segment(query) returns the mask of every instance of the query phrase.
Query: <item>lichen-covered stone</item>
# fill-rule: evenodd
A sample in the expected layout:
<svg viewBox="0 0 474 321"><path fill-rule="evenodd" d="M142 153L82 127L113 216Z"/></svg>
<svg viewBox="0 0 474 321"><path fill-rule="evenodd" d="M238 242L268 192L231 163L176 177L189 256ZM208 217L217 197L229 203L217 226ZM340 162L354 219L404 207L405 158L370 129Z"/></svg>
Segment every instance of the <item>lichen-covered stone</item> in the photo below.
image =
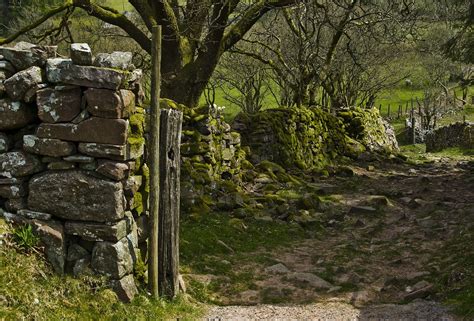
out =
<svg viewBox="0 0 474 321"><path fill-rule="evenodd" d="M30 123L35 120L35 111L32 107L25 104L19 101L13 101L9 99L0 99L0 130L5 130L18 129L24 127Z"/></svg>
<svg viewBox="0 0 474 321"><path fill-rule="evenodd" d="M91 263L92 269L101 274L106 275L114 279L119 279L132 272L135 259L133 243L126 237L115 243L109 242L97 242L94 247L92 253L92 261Z"/></svg>
<svg viewBox="0 0 474 321"><path fill-rule="evenodd" d="M0 153L4 153L8 151L11 146L11 142L9 138L6 134L2 133L0 133Z"/></svg>
<svg viewBox="0 0 474 321"><path fill-rule="evenodd" d="M124 215L124 200L122 184L100 179L91 175L84 171L72 170L74 171L50 172L44 173L33 177L30 181L29 186L29 194L28 203L31 210L49 213L61 218L71 220L103 222L120 220Z"/></svg>
<svg viewBox="0 0 474 321"><path fill-rule="evenodd" d="M122 145L126 143L127 139L129 122L125 120L119 119L107 119L92 117L78 124L67 123L53 124L42 123L38 128L37 132L37 136L43 138L51 138L69 141Z"/></svg>
<svg viewBox="0 0 474 321"><path fill-rule="evenodd" d="M110 53L98 53L94 61L94 65L98 67L114 68L117 69L126 70L133 69L132 60L133 56L131 52L123 52L118 51Z"/></svg>
<svg viewBox="0 0 474 321"><path fill-rule="evenodd" d="M23 135L23 148L26 152L41 155L53 157L61 157L71 155L75 153L76 149L75 144L55 139L40 138L34 135Z"/></svg>
<svg viewBox="0 0 474 321"><path fill-rule="evenodd" d="M70 59L57 59L48 59L47 63L46 72L48 81L52 83L60 83L95 88L101 88L114 90L118 89L127 82L127 73L123 71L106 68L102 68L90 66L84 66L74 65Z"/></svg>
<svg viewBox="0 0 474 321"><path fill-rule="evenodd" d="M7 198L7 199L14 198L20 198L26 195L26 191L23 185L0 185L0 197Z"/></svg>
<svg viewBox="0 0 474 321"><path fill-rule="evenodd" d="M112 224L103 224L83 222L77 222L69 221L65 223L65 228L66 234L75 235L79 236L85 240L96 241L111 241L116 242L121 239L128 235L127 220L124 219Z"/></svg>
<svg viewBox="0 0 474 321"><path fill-rule="evenodd" d="M42 71L39 67L34 66L27 69L20 71L4 81L5 90L12 100L23 101L29 101L33 97L38 85L43 82Z"/></svg>
<svg viewBox="0 0 474 321"><path fill-rule="evenodd" d="M37 91L37 97L38 115L41 120L48 123L68 122L73 120L81 111L81 91L80 87L74 86L57 86L54 88L47 88Z"/></svg>
<svg viewBox="0 0 474 321"><path fill-rule="evenodd" d="M0 176L4 176L8 178L15 177L21 177L31 175L37 173L42 170L43 167L41 161L36 156L32 155L22 152L18 152L14 151L16 152L11 152L0 154Z"/></svg>
<svg viewBox="0 0 474 321"><path fill-rule="evenodd" d="M94 116L105 118L128 118L135 110L135 97L134 93L128 90L123 90L115 91L104 89L99 89L91 88L86 91L85 95L87 102L87 110Z"/></svg>
<svg viewBox="0 0 474 321"><path fill-rule="evenodd" d="M73 43L70 47L70 56L73 63L77 65L92 65L93 60L92 56L92 52L90 46L86 43Z"/></svg>

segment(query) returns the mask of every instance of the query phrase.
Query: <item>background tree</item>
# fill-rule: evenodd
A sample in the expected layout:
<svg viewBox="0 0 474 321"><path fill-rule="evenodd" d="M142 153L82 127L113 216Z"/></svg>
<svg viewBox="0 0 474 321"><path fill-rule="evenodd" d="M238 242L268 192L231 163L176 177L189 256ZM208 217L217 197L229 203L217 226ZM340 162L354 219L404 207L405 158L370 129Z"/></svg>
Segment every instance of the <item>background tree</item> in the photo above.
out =
<svg viewBox="0 0 474 321"><path fill-rule="evenodd" d="M59 5L48 10L42 17L8 37L0 39L0 45L14 41L22 34L35 28L48 19L71 8L81 8L89 15L109 24L119 27L145 51L150 53L151 49L150 31L153 25L159 24L163 26L163 50L162 67L163 77L162 92L164 96L190 106L196 105L220 58L227 50L233 46L250 30L253 25L269 11L294 4L297 0L262 0L256 1L234 0L190 0L186 1L168 0L157 1L153 0L128 0L137 13L147 30L142 30L138 25L123 13L92 0L66 0Z"/></svg>

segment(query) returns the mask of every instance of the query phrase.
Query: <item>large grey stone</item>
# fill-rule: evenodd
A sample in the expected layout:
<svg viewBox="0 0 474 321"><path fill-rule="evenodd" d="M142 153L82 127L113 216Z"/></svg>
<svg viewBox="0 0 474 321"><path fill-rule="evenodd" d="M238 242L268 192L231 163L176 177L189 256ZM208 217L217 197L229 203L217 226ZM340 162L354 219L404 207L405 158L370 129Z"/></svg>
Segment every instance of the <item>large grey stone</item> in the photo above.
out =
<svg viewBox="0 0 474 321"><path fill-rule="evenodd" d="M92 251L92 261L91 263L92 269L101 274L106 275L114 279L119 279L132 272L134 264L134 249L129 239L126 237L115 243L109 242L97 242Z"/></svg>
<svg viewBox="0 0 474 321"><path fill-rule="evenodd" d="M37 91L37 97L38 115L41 120L48 123L67 122L72 121L81 111L81 105L82 93L80 87L74 86L57 86L54 88L47 88Z"/></svg>
<svg viewBox="0 0 474 321"><path fill-rule="evenodd" d="M110 53L101 53L97 54L96 59L95 57L94 65L99 67L114 68L124 70L134 69L132 64L132 60L133 56L131 52L123 52L117 51Z"/></svg>
<svg viewBox="0 0 474 321"><path fill-rule="evenodd" d="M135 111L135 97L134 93L128 90L123 90L115 91L104 89L99 89L91 88L86 91L85 95L87 102L87 110L94 116L106 118L126 118Z"/></svg>
<svg viewBox="0 0 474 321"><path fill-rule="evenodd" d="M95 88L100 88L116 90L118 89L127 82L127 76L126 72L112 69L89 66L84 66L74 65L70 59L60 59L48 59L46 71L48 81L52 83L61 83L81 86Z"/></svg>
<svg viewBox="0 0 474 321"><path fill-rule="evenodd" d="M42 170L43 167L40 159L33 155L28 154L23 152L7 152L9 153L0 154L0 176L11 177L20 177L34 174Z"/></svg>
<svg viewBox="0 0 474 321"><path fill-rule="evenodd" d="M62 141L57 139L40 138L34 135L24 135L23 138L23 149L27 152L46 156L57 157L61 157L70 155L75 154L76 148L74 143Z"/></svg>
<svg viewBox="0 0 474 321"><path fill-rule="evenodd" d="M32 224L35 231L39 236L41 240L45 247L46 256L55 271L60 274L64 273L64 269L66 258L66 242L65 238L64 231L62 224L56 221L48 221L32 220Z"/></svg>
<svg viewBox="0 0 474 321"><path fill-rule="evenodd" d="M17 101L12 101L9 99L0 99L0 130L7 130L16 129L24 127L30 123L35 120L35 109L21 102Z"/></svg>
<svg viewBox="0 0 474 321"><path fill-rule="evenodd" d="M43 82L42 73L42 69L36 66L34 66L27 69L20 71L4 81L5 90L12 100L21 100L26 101L30 99L34 96L34 92L30 94L30 91L35 91L38 85Z"/></svg>
<svg viewBox="0 0 474 321"><path fill-rule="evenodd" d="M23 70L28 68L32 66L38 66L40 67L44 66L47 59L56 57L57 53L57 46L39 46L31 44L24 42L19 42L13 47L0 47L0 55L4 56L4 59L8 61L18 70Z"/></svg>
<svg viewBox="0 0 474 321"><path fill-rule="evenodd" d="M286 275L289 280L295 281L301 283L301 284L309 286L316 289L328 289L332 288L332 285L328 282L321 278L311 273L297 272L291 272Z"/></svg>
<svg viewBox="0 0 474 321"><path fill-rule="evenodd" d="M73 63L77 65L92 65L92 52L90 46L86 43L73 43L70 47L70 56L72 60Z"/></svg>
<svg viewBox="0 0 474 321"><path fill-rule="evenodd" d="M124 145L127 140L129 124L128 121L121 119L108 119L93 117L78 124L67 123L53 124L48 124L44 123L39 126L37 132L37 136L44 138L51 138L69 141L94 143Z"/></svg>
<svg viewBox="0 0 474 321"><path fill-rule="evenodd" d="M66 234L74 235L79 236L85 240L96 241L111 241L116 242L121 239L127 236L128 231L127 224L127 220L124 219L112 224L104 224L85 222L77 222L69 221L65 223Z"/></svg>
<svg viewBox="0 0 474 321"><path fill-rule="evenodd" d="M122 302L126 302L127 303L131 302L136 294L138 294L138 290L135 283L134 278L132 274L129 274L121 279L112 281L112 287L117 296Z"/></svg>
<svg viewBox="0 0 474 321"><path fill-rule="evenodd" d="M29 185L29 193L28 204L30 209L36 211L49 213L61 218L69 220L102 222L111 221L116 221L124 217L124 198L122 184L101 179L93 176L84 171L74 170L69 171L55 172L50 172L38 175L31 179Z"/></svg>

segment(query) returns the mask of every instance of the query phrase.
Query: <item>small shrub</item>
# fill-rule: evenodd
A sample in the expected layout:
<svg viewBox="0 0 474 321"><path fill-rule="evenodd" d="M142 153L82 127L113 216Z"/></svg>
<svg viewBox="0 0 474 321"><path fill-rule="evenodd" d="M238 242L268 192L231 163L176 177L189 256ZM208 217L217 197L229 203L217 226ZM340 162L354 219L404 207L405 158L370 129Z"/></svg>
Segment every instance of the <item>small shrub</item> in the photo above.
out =
<svg viewBox="0 0 474 321"><path fill-rule="evenodd" d="M17 245L22 249L26 251L30 251L38 245L39 241L39 239L34 233L31 225L24 225L17 228L13 231L14 239Z"/></svg>

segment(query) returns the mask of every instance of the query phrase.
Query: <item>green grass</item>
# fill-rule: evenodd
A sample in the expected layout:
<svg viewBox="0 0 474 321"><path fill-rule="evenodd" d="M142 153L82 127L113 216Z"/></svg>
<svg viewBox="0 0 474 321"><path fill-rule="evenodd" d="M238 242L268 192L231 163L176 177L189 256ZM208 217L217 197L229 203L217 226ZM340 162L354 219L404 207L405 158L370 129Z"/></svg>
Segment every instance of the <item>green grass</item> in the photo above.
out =
<svg viewBox="0 0 474 321"><path fill-rule="evenodd" d="M225 279L226 291L237 293L254 288L255 274L252 268L256 264L262 264L266 265L274 263L270 251L274 250L281 246L289 247L295 242L304 238L306 231L298 225L289 225L285 223L260 221L251 219L243 220L232 218L225 214L214 214L205 215L198 221L189 218L182 220L181 236L181 260L183 272L194 274L211 274ZM224 285L218 281L211 283L209 289L195 282L190 284L190 293L204 302L221 303L212 294ZM233 268L238 266L242 268Z"/></svg>
<svg viewBox="0 0 474 321"><path fill-rule="evenodd" d="M195 319L202 315L203 311L202 307L189 303L184 298L180 298L173 302L162 300L155 301L149 298L142 289L131 304L125 304L118 301L114 293L106 287L105 280L93 277L73 278L69 276L61 276L54 274L39 252L35 251L30 253L25 252L13 244L0 244L0 320L19 320L24 319L47 320L62 320L66 319L75 320L139 320L150 319L154 320L174 318ZM0 234L12 232L12 229L0 218Z"/></svg>

